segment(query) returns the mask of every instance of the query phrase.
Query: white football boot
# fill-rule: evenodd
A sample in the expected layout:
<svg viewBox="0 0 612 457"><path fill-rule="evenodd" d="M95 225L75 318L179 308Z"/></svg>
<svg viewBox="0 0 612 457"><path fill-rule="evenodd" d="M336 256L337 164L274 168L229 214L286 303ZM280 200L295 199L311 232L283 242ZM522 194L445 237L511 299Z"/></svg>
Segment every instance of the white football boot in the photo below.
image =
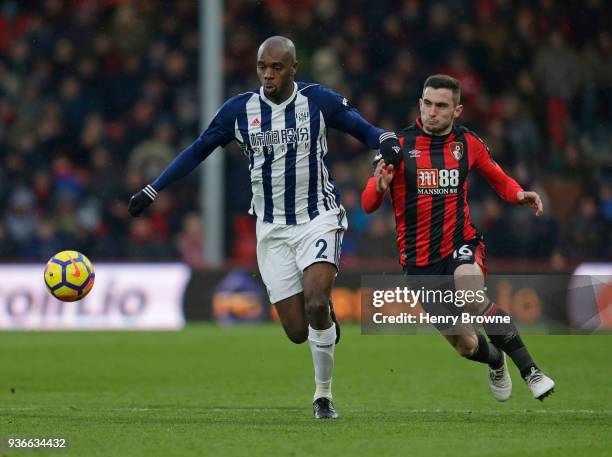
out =
<svg viewBox="0 0 612 457"><path fill-rule="evenodd" d="M525 380L529 389L531 390L533 397L541 401L548 396L554 392L555 383L552 379L547 376L540 370L533 367L531 369L531 373L525 377Z"/></svg>
<svg viewBox="0 0 612 457"><path fill-rule="evenodd" d="M502 351L503 363L501 367L497 369L493 369L489 366L489 387L494 398L498 401L502 402L506 401L510 398L512 391L512 382L506 361L506 355Z"/></svg>

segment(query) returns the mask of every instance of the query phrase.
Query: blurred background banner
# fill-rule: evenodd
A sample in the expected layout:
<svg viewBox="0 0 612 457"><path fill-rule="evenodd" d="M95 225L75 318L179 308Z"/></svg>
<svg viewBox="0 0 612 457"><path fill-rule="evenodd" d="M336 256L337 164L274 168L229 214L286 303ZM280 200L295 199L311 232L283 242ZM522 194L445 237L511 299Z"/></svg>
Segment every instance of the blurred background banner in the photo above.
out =
<svg viewBox="0 0 612 457"><path fill-rule="evenodd" d="M101 263L96 266L96 279L91 293L83 300L76 302L61 302L52 297L47 291L43 281L32 280L41 276L41 267L37 265L1 265L0 273L4 281L0 287L0 329L8 330L178 330L184 326L183 297L190 274L189 268L181 264L107 264Z"/></svg>
<svg viewBox="0 0 612 457"><path fill-rule="evenodd" d="M41 266L33 264L0 264L0 274L4 279L0 289L0 330L53 329L151 329L176 330L182 328L186 320L213 320L224 325L259 322L279 319L270 303L257 270L224 268L209 270L192 270L184 264L150 263L97 264L97 266L95 285L90 294L81 302L67 303L59 302L48 293L42 280L32 280L43 276ZM498 271L487 279L487 294L515 318L519 325L531 325L530 332L541 333L589 332L612 329L612 263L582 264L573 273L546 275L536 272ZM383 274L384 270L369 269L366 275L359 269L349 268L338 276L332 295L336 314L341 322L360 322L363 318L361 304L363 297L371 289L363 279L369 277L386 279L389 286L404 285L404 276Z"/></svg>

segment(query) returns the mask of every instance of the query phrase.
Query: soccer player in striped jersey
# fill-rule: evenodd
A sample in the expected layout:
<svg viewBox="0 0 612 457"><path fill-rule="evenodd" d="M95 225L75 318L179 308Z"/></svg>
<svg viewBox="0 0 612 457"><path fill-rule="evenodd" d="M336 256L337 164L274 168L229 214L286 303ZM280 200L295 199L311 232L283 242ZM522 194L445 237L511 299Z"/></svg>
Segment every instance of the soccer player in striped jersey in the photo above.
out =
<svg viewBox="0 0 612 457"><path fill-rule="evenodd" d="M399 163L400 146L396 135L370 125L344 97L319 84L295 82L297 64L294 44L287 38L276 36L264 41L257 52L257 71L261 84L259 88L230 98L220 109L208 127L195 142L179 154L154 182L132 196L128 209L133 216L139 216L153 201L160 190L189 173L217 147L236 140L248 156L253 196L250 213L257 217L257 255L259 268L271 301L275 305L285 332L293 343L302 343L308 340L314 365L315 383L313 410L315 418L336 418L331 389L335 345L339 338L339 330L330 301L331 290L338 270L341 244L347 225L346 213L340 202L340 197L324 161L327 151L326 131L330 127L350 134L372 149L379 149L386 163Z"/></svg>
<svg viewBox="0 0 612 457"><path fill-rule="evenodd" d="M419 104L420 114L415 123L400 132L399 138L402 149L402 159L399 165L385 163L384 158L377 156L374 176L370 178L362 195L362 206L368 214L379 207L388 188L395 214L400 262L406 275L453 275L455 289L462 290L483 291L485 274L483 237L470 222L467 200L467 176L472 168L478 170L501 197L510 203L529 206L539 215L543 212L542 202L537 193L523 190L519 184L505 173L492 158L487 147L479 137L466 128L454 123L462 111L459 82L447 75L433 75L426 80ZM534 397L541 400L553 392L554 382L537 367L524 344L510 316L505 324L491 323L483 326L490 340L467 324L453 326L435 325L459 354L471 360L488 364L490 389L497 400L504 401L510 397L512 386L504 354L508 355L519 369ZM508 316L499 306L486 297L484 301L475 300L465 305L464 311L487 316ZM451 304L444 312L457 313L457 308Z"/></svg>

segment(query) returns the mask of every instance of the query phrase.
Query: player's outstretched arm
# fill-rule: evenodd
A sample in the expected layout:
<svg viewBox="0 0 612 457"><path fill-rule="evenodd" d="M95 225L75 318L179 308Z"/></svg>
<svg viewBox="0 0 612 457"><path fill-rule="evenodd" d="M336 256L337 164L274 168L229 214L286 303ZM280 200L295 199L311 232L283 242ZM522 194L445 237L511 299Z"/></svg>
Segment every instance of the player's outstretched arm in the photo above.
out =
<svg viewBox="0 0 612 457"><path fill-rule="evenodd" d="M518 191L517 194L517 200L520 205L527 206L536 210L535 215L539 216L543 214L543 206L542 201L540 197L536 192L532 191Z"/></svg>
<svg viewBox="0 0 612 457"><path fill-rule="evenodd" d="M387 190L394 175L394 165L386 165L382 160L378 162L374 172L374 176L369 179L362 193L361 200L363 210L367 213L372 213L381 206L383 200Z"/></svg>

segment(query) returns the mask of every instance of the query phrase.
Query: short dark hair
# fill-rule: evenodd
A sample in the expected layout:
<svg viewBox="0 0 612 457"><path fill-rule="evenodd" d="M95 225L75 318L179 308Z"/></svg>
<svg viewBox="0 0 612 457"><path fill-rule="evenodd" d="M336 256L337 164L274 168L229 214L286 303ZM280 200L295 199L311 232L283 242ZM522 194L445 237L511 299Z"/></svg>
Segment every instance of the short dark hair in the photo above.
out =
<svg viewBox="0 0 612 457"><path fill-rule="evenodd" d="M428 87L435 89L439 89L443 88L451 90L453 95L455 106L459 105L460 101L461 92L460 85L458 80L450 76L441 74L436 74L428 77L425 82L423 87L423 91Z"/></svg>

